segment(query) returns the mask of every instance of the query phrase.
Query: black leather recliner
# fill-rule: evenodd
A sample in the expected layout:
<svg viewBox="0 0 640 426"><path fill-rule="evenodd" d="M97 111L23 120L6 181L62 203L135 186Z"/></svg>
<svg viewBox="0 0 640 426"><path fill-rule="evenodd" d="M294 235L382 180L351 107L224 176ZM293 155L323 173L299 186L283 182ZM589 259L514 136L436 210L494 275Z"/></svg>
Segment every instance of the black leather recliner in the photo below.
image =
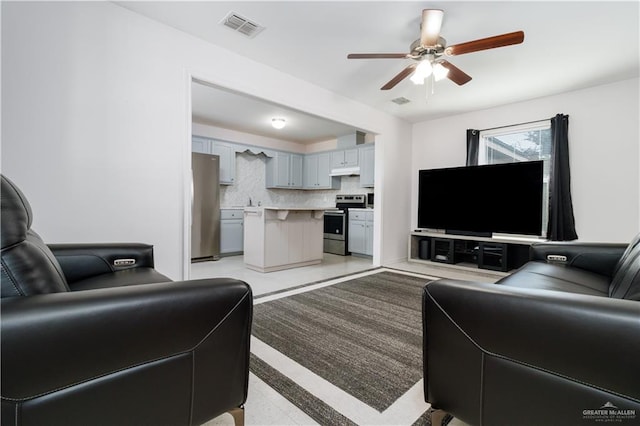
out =
<svg viewBox="0 0 640 426"><path fill-rule="evenodd" d="M640 423L640 235L628 244L544 243L531 246L531 261L515 272L494 284L439 279L426 285L423 293L424 383L425 400L433 405L433 424L440 422L444 414L448 413L472 425L561 425L612 422L631 425Z"/></svg>
<svg viewBox="0 0 640 426"><path fill-rule="evenodd" d="M244 421L243 405L247 397L249 362L249 345L252 317L252 295L250 287L244 282L225 278L173 282L153 268L153 248L143 244L95 244L47 246L31 228L32 214L28 201L12 182L2 175L1 198L1 424L6 425L197 425L230 411L239 425Z"/></svg>

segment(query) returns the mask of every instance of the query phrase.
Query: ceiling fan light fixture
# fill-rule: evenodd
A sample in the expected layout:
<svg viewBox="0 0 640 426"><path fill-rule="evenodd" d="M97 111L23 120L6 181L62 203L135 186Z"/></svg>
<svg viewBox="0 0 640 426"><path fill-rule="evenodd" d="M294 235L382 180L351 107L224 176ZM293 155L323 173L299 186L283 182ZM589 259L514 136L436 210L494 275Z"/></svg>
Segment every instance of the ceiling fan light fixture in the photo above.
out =
<svg viewBox="0 0 640 426"><path fill-rule="evenodd" d="M414 84L419 85L424 84L424 80L432 74L433 70L432 63L428 60L422 60L415 70L413 74L410 79Z"/></svg>
<svg viewBox="0 0 640 426"><path fill-rule="evenodd" d="M438 61L433 67L433 74L436 81L439 81L447 77L448 73L449 73L449 69L444 66L440 63Z"/></svg>
<svg viewBox="0 0 640 426"><path fill-rule="evenodd" d="M284 128L286 124L286 120L284 118L280 118L279 117L275 118L272 118L271 123L273 128L274 127L276 129L280 129Z"/></svg>
<svg viewBox="0 0 640 426"><path fill-rule="evenodd" d="M410 79L415 85L422 85L424 84L424 80L425 78L421 76L414 72Z"/></svg>

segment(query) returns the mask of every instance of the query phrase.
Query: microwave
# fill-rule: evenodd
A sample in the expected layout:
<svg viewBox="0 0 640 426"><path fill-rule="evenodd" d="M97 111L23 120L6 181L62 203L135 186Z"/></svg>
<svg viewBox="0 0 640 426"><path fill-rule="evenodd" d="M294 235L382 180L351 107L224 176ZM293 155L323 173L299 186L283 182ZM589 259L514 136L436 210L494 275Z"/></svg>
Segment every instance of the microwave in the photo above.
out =
<svg viewBox="0 0 640 426"><path fill-rule="evenodd" d="M373 208L374 206L374 193L369 193L367 194L366 195L366 207L369 208Z"/></svg>

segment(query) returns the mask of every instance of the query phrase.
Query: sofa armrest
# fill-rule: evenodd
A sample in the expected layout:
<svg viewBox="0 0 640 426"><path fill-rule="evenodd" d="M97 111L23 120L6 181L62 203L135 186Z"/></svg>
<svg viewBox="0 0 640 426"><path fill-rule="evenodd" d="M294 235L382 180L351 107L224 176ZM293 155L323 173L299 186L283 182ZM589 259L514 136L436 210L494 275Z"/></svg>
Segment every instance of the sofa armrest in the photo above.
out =
<svg viewBox="0 0 640 426"><path fill-rule="evenodd" d="M640 302L545 290L508 287L498 285L451 280L439 280L426 285L423 298L426 351L436 351L434 365L430 366L425 358L425 369L440 377L457 377L456 389L466 388L481 389L480 382L466 383L467 380L479 380L481 367L490 357L560 377L574 383L613 392L640 401L640 389L636 380L640 375ZM425 372L425 392L432 391L427 383L430 379ZM521 384L513 383L513 389L521 388ZM468 417L467 421L478 422L477 418Z"/></svg>
<svg viewBox="0 0 640 426"><path fill-rule="evenodd" d="M612 277L615 267L624 252L629 244L605 243L560 242L546 242L531 245L530 252L530 260L547 262L554 260L548 256L562 256L566 257L566 261L558 262L573 267L578 268L610 277Z"/></svg>
<svg viewBox="0 0 640 426"><path fill-rule="evenodd" d="M90 243L86 244L52 244L48 245L62 269L69 284L91 277L106 273L141 267L154 268L153 245L138 243L107 243L97 244Z"/></svg>
<svg viewBox="0 0 640 426"><path fill-rule="evenodd" d="M252 317L252 295L250 287L242 281L224 278L153 284L3 299L1 303L1 346L2 400L22 401L62 390L67 392L95 381L121 380L130 371L153 367L157 363L167 364L178 358L179 375L189 382L194 418L202 417L201 413L219 402L231 399L238 406L245 401L248 378L249 342ZM163 382L160 378L149 377L149 390Z"/></svg>

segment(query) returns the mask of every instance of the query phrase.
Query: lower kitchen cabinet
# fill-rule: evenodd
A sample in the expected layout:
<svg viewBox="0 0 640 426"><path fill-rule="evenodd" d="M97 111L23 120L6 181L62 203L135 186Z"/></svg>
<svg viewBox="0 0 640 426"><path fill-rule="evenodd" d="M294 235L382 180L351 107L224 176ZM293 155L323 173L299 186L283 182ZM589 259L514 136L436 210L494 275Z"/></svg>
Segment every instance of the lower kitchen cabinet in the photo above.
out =
<svg viewBox="0 0 640 426"><path fill-rule="evenodd" d="M244 241L244 226L243 209L221 209L220 245L220 254L224 255L241 254L244 249L243 245Z"/></svg>
<svg viewBox="0 0 640 426"><path fill-rule="evenodd" d="M373 256L373 210L369 209L349 209L348 248L351 253Z"/></svg>

